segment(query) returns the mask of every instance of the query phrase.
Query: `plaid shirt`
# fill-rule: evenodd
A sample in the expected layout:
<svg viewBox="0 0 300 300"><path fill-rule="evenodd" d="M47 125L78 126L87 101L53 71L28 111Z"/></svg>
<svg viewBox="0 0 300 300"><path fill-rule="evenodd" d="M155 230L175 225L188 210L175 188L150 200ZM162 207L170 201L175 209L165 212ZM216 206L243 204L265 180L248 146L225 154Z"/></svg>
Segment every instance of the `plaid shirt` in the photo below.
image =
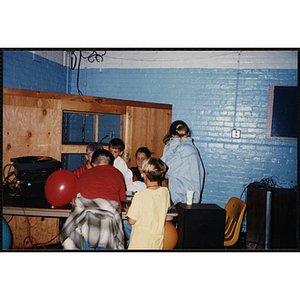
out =
<svg viewBox="0 0 300 300"><path fill-rule="evenodd" d="M112 250L124 250L124 236L121 213L118 202L99 198L91 200L83 197L79 193L76 198L75 203L66 221L60 234L60 239L64 249L71 250L80 250L83 246L83 236L88 244L91 248L97 247L103 247Z"/></svg>

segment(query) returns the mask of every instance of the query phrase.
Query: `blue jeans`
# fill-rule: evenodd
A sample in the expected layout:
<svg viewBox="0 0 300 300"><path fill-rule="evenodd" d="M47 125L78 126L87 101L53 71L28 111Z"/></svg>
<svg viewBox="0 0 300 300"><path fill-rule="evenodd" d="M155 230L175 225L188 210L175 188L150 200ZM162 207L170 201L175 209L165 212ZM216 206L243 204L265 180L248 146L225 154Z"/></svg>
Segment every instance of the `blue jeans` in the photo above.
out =
<svg viewBox="0 0 300 300"><path fill-rule="evenodd" d="M132 229L132 225L130 224L129 223L127 219L124 219L123 222L124 233L125 233L127 240L127 247L128 247L130 239L130 237Z"/></svg>
<svg viewBox="0 0 300 300"><path fill-rule="evenodd" d="M93 248L88 246L88 245L84 237L83 238L83 250L106 250L106 248L100 247L95 247Z"/></svg>

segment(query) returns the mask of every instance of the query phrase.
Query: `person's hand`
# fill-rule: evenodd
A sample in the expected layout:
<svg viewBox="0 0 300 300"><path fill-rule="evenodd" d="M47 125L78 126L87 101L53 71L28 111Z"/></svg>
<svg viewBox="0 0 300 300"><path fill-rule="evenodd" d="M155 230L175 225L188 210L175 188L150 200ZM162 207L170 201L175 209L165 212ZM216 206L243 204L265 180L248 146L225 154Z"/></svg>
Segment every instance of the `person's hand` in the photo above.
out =
<svg viewBox="0 0 300 300"><path fill-rule="evenodd" d="M123 209L127 214L129 208L129 205L126 203Z"/></svg>

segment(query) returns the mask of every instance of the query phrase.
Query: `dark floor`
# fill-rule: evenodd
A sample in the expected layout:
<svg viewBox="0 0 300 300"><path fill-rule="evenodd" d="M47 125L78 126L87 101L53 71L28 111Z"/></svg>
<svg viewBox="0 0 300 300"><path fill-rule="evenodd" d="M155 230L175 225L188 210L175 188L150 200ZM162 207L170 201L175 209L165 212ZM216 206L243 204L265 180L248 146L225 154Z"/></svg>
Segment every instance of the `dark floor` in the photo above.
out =
<svg viewBox="0 0 300 300"><path fill-rule="evenodd" d="M239 250L246 249L246 233L241 231L239 239L236 244L230 247L227 247L226 250ZM41 250L63 250L61 243L56 243L58 244L45 245L45 248L42 246L37 247L33 249L29 249L27 250L34 250L34 249Z"/></svg>

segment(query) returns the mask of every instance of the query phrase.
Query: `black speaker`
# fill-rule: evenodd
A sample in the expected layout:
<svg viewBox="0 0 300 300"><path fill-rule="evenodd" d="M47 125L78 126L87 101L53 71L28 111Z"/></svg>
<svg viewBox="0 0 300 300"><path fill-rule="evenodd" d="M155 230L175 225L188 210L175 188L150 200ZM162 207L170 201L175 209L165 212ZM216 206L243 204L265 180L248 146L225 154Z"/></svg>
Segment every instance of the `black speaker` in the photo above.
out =
<svg viewBox="0 0 300 300"><path fill-rule="evenodd" d="M247 188L247 219L246 242L246 249L250 250L261 249L283 249L290 250L297 249L297 193L294 189L268 188Z"/></svg>
<svg viewBox="0 0 300 300"><path fill-rule="evenodd" d="M224 244L225 219L226 215L226 211L217 205L215 204L198 204L188 205L179 203L177 208L178 210L177 228L178 232L178 238L177 249L224 249L223 242Z"/></svg>

